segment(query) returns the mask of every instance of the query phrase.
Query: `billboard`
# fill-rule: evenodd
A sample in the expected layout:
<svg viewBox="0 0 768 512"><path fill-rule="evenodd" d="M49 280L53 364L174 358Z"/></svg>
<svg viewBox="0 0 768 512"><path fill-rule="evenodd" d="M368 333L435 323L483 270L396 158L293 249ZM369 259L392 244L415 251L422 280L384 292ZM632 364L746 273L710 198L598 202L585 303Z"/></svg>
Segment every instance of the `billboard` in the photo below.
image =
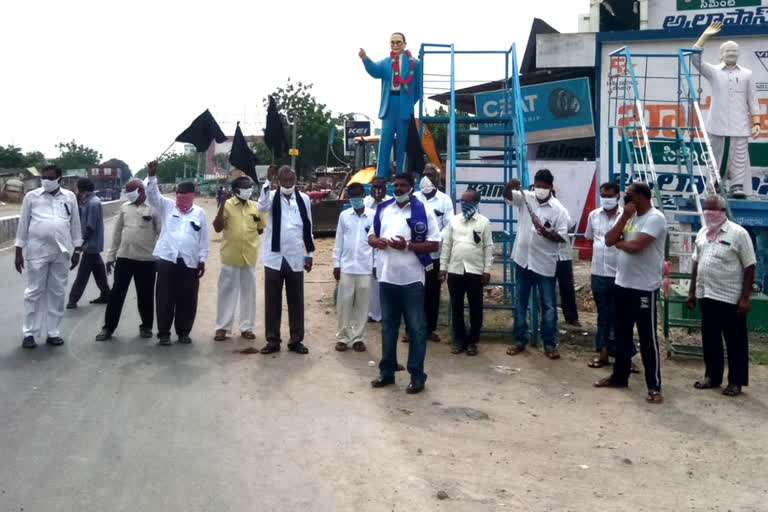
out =
<svg viewBox="0 0 768 512"><path fill-rule="evenodd" d="M535 143L595 136L590 87L588 77L523 86L521 91L527 143ZM475 94L476 115L483 117L499 117L512 112L510 93L501 90ZM499 130L497 125L487 123L478 125L479 132Z"/></svg>
<svg viewBox="0 0 768 512"><path fill-rule="evenodd" d="M753 26L760 26L768 28L768 0L648 0L648 29L683 29L698 28L702 30L715 21L721 21L724 25Z"/></svg>
<svg viewBox="0 0 768 512"><path fill-rule="evenodd" d="M689 40L650 40L652 41L613 42L603 45L601 51L601 75L600 177L603 182L609 177L610 161L608 126L628 125L636 114L631 106L609 109L609 73L614 73L627 64L622 57L610 57L611 52L626 45L630 47L631 53L676 54L679 48L690 48L695 41ZM674 80L660 78L648 80L639 84L646 98L643 115L647 125L661 128L649 130L649 137L676 137L674 129L679 119L685 120L684 106L677 106L677 60L668 58L641 58L632 63L636 69L649 76L673 77ZM761 115L762 131L759 138L749 138L749 149L753 180L753 187L763 199L768 199L768 70L764 65L763 55L768 55L768 38L751 36L734 38L741 48L739 65L752 70ZM678 172L678 162L675 143L651 141L651 147L658 173ZM706 122L711 101L711 88L707 79L694 77L696 88L701 87L700 100L702 112ZM683 192L687 184L683 177L661 176L660 181L666 190ZM709 42L703 52L703 60L712 63L719 62L719 47L721 38ZM618 130L614 130L613 154L614 168L618 173L618 164L625 156L617 140ZM699 162L704 155L694 153L693 160ZM632 83L628 79L619 87L630 87Z"/></svg>
<svg viewBox="0 0 768 512"><path fill-rule="evenodd" d="M354 150L354 138L362 136L371 136L371 125L370 121L345 121L344 133L345 135L345 148L347 153L352 153Z"/></svg>

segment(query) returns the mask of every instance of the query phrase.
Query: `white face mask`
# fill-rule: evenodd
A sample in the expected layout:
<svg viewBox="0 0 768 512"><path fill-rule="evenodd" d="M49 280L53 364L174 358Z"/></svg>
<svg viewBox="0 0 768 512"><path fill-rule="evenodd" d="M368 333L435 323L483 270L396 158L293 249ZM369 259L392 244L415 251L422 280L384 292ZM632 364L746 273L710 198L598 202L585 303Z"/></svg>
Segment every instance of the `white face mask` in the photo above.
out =
<svg viewBox="0 0 768 512"><path fill-rule="evenodd" d="M280 186L280 190L283 195L288 196L292 195L294 192L295 186L290 187L286 187Z"/></svg>
<svg viewBox="0 0 768 512"><path fill-rule="evenodd" d="M436 189L431 181L427 176L423 176L420 182L420 189L422 193L426 194L430 194Z"/></svg>
<svg viewBox="0 0 768 512"><path fill-rule="evenodd" d="M618 198L614 197L600 197L600 203L602 208L606 210L611 210L615 209L618 205Z"/></svg>
<svg viewBox="0 0 768 512"><path fill-rule="evenodd" d="M139 189L134 189L136 190L126 192L126 197L130 203L135 203L138 198L139 198L140 194L140 193Z"/></svg>
<svg viewBox="0 0 768 512"><path fill-rule="evenodd" d="M400 204L406 203L409 200L411 192L414 191L412 187L408 192L402 195L395 195L396 202Z"/></svg>
<svg viewBox="0 0 768 512"><path fill-rule="evenodd" d="M245 189L238 189L236 194L238 198L244 201L250 199L253 193L253 188L249 188Z"/></svg>
<svg viewBox="0 0 768 512"><path fill-rule="evenodd" d="M548 198L550 194L550 189L544 188L535 188L534 190L536 198L540 200L544 200Z"/></svg>
<svg viewBox="0 0 768 512"><path fill-rule="evenodd" d="M52 192L59 188L59 179L53 180L48 180L44 179L40 181L42 182L42 187L44 188L45 192Z"/></svg>

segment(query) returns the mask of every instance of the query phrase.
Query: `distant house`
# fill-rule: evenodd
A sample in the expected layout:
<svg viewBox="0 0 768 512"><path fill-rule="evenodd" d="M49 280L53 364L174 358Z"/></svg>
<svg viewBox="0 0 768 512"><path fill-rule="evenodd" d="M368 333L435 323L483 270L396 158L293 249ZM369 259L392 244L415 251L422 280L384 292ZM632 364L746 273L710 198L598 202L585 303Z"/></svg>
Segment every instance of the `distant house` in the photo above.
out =
<svg viewBox="0 0 768 512"><path fill-rule="evenodd" d="M20 202L25 193L41 186L39 171L34 167L28 168L0 168L0 200L11 202Z"/></svg>

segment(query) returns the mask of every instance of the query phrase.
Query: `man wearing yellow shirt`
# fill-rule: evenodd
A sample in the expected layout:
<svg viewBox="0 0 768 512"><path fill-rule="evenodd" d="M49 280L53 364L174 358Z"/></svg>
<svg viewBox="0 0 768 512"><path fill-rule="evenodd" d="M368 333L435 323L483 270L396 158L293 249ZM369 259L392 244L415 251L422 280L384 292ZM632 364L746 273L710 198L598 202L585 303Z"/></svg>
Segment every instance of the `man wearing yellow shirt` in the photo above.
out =
<svg viewBox="0 0 768 512"><path fill-rule="evenodd" d="M221 268L218 286L218 302L215 341L224 341L232 327L239 297L240 307L240 329L242 337L249 340L256 339L253 331L255 318L256 302L257 263L261 244L261 237L266 225L264 215L258 211L257 202L250 200L254 189L254 183L249 177L243 176L234 180L232 186L234 197L230 197L228 190L223 192L221 205L213 222L214 231L222 233L221 254Z"/></svg>

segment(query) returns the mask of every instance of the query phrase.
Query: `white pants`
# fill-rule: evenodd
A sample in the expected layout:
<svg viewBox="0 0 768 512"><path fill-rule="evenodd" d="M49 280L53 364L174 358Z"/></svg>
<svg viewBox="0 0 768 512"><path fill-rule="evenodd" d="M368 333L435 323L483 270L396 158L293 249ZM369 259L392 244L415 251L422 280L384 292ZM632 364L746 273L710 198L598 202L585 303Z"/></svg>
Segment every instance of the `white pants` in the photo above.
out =
<svg viewBox="0 0 768 512"><path fill-rule="evenodd" d="M238 298L240 303L239 324L241 332L253 330L255 322L256 302L257 270L255 265L249 266L233 266L222 264L218 284L217 316L216 329L231 330L234 322L235 310L238 304Z"/></svg>
<svg viewBox="0 0 768 512"><path fill-rule="evenodd" d="M366 328L370 299L372 275L347 274L342 272L340 278L337 298L338 332L336 338L338 342L343 342L349 345L359 341L363 341L363 334Z"/></svg>
<svg viewBox="0 0 768 512"><path fill-rule="evenodd" d="M24 337L29 336L38 337L41 332L43 319L45 315L47 336L52 337L60 336L59 326L65 309L66 299L66 292L70 262L70 257L68 253L59 253L43 258L27 259L26 263L27 275L27 285L24 292L24 312L23 331Z"/></svg>
<svg viewBox="0 0 768 512"><path fill-rule="evenodd" d="M370 302L368 316L373 320L379 322L382 320L381 306L380 302L379 289L379 282L375 277L371 277L370 298Z"/></svg>
<svg viewBox="0 0 768 512"><path fill-rule="evenodd" d="M745 194L749 196L752 195L752 177L750 167L748 148L748 137L742 137L730 136L730 141L727 164L726 168L728 172L727 178L730 180L731 187L735 186L742 186ZM725 144L726 136L709 134L713 152L718 166L718 171L722 168L723 162L722 162Z"/></svg>

